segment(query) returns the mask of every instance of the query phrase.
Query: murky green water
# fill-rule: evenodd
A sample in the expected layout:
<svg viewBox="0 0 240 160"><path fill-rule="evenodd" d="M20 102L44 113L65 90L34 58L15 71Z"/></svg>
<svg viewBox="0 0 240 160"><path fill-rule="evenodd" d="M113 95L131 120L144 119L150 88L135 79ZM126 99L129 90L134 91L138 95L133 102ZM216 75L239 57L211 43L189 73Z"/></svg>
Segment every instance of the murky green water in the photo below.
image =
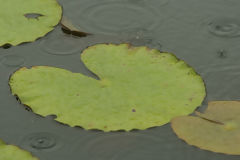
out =
<svg viewBox="0 0 240 160"><path fill-rule="evenodd" d="M59 0L63 6L65 16L72 20L73 24L83 31L93 33L91 36L80 38L64 34L59 26L45 37L40 39L33 43L28 43L7 49L0 48L0 138L9 143L18 145L31 152L42 160L77 160L81 159L92 160L153 160L157 159L170 160L239 160L240 156L230 156L202 150L188 145L176 137L169 125L154 128L142 131L104 133L97 131L86 131L80 128L73 128L57 123L52 116L43 118L25 110L23 106L11 95L8 83L9 76L18 68L22 66L48 65L68 69L72 71L94 76L79 60L81 51L88 46L98 43L118 43L127 42L136 45L145 45L165 51L174 53L178 58L182 59L195 68L205 81L207 90L207 97L199 110L204 110L208 100L240 100L240 94L240 10L240 1L236 0L100 0Z"/></svg>

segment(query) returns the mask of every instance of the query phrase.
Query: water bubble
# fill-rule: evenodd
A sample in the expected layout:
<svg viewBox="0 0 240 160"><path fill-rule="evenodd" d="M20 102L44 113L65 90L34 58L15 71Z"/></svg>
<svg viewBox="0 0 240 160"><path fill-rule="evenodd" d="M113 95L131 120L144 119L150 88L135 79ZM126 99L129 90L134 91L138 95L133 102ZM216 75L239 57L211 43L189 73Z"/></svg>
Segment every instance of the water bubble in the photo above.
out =
<svg viewBox="0 0 240 160"><path fill-rule="evenodd" d="M46 151L55 149L60 147L61 145L61 144L58 139L59 139L58 137L50 133L45 132L41 132L39 133L35 133L31 134L24 138L22 143L23 143L24 148L26 148L32 151Z"/></svg>
<svg viewBox="0 0 240 160"><path fill-rule="evenodd" d="M222 19L216 19L208 24L209 30L210 33L216 36L221 37L226 37L231 38L235 37L240 36L240 21L234 20L236 19L228 18L224 18Z"/></svg>
<svg viewBox="0 0 240 160"><path fill-rule="evenodd" d="M4 56L1 60L1 63L5 65L5 66L14 67L20 66L20 65L24 64L24 58L20 56L14 55L6 55L8 56Z"/></svg>
<svg viewBox="0 0 240 160"><path fill-rule="evenodd" d="M217 51L218 57L221 58L226 58L227 56L227 51L223 49L221 49Z"/></svg>

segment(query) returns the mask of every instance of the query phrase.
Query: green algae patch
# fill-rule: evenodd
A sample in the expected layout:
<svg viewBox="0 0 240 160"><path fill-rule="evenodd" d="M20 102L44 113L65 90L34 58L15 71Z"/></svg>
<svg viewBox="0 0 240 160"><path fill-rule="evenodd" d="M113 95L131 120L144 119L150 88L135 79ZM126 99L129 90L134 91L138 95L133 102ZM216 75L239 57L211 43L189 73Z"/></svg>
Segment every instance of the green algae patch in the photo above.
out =
<svg viewBox="0 0 240 160"><path fill-rule="evenodd" d="M36 40L37 38L42 37L47 33L51 31L54 27L54 26L58 24L61 18L62 12L62 7L58 4L56 0L23 0L25 1L19 0L0 0L0 27L1 25L0 34L0 46L8 44L15 46L21 43L26 42L31 42Z"/></svg>
<svg viewBox="0 0 240 160"><path fill-rule="evenodd" d="M74 126L80 126L86 129L97 129L105 131L110 131L123 130L128 131L134 129L138 129L142 130L147 128L164 125L170 121L173 117L181 115L187 115L193 112L197 106L201 105L202 101L205 96L205 87L202 78L190 67L183 61L177 59L173 54L167 53L162 53L157 50L144 47L132 47L126 44L115 45L111 44L97 44L84 50L81 55L81 59L89 69L99 77L99 80L84 75L80 73L73 73L64 69L46 66L38 66L30 68L22 68L16 71L10 78L9 82L13 95L17 95L23 104L27 105L36 113L45 116L53 114L57 115L57 121Z"/></svg>
<svg viewBox="0 0 240 160"><path fill-rule="evenodd" d="M180 139L182 139L189 144L207 150L214 152L229 154L234 155L240 155L240 150L239 146L240 140L240 101L213 101L209 102L207 110L203 113L196 112L196 116L183 116L177 117L173 119L171 124L174 131Z"/></svg>
<svg viewBox="0 0 240 160"><path fill-rule="evenodd" d="M4 143L4 142L0 140L0 160L17 160L15 159L22 160L38 160L38 158L33 157L31 153L23 150L13 145L8 145Z"/></svg>

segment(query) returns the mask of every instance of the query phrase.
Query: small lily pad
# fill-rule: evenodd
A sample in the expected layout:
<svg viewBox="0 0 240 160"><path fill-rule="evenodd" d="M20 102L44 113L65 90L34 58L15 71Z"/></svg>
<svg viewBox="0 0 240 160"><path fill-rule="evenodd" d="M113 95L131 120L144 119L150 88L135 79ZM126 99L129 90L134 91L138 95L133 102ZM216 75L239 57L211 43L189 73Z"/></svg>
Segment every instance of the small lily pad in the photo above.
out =
<svg viewBox="0 0 240 160"><path fill-rule="evenodd" d="M172 120L172 127L177 136L185 141L189 144L207 150L215 152L228 154L235 155L240 155L240 150L239 146L240 140L240 101L213 101L209 102L207 110L203 113L196 112L197 116L185 116L177 117Z"/></svg>
<svg viewBox="0 0 240 160"><path fill-rule="evenodd" d="M5 46L3 45L9 44L15 46L21 43L26 42L31 42L36 40L37 38L42 37L49 32L54 28L54 26L58 24L61 18L62 10L61 6L58 4L56 0L24 0L24 2L21 0L0 0L0 24L1 28L0 33L0 46Z"/></svg>
<svg viewBox="0 0 240 160"><path fill-rule="evenodd" d="M140 129L142 130L151 127L163 125L167 123L174 117L180 115L186 115L192 113L199 104L200 106L205 96L205 87L202 78L189 66L184 61L178 60L172 53L162 53L155 49L150 49L146 47L132 47L126 44L115 45L111 44L98 44L85 49L81 55L81 59L89 69L99 77L99 80L84 75L80 73L73 73L64 69L47 66L37 66L29 69L23 68L16 71L10 78L9 83L11 87L12 94L18 96L22 103L28 106L36 113L45 116L54 114L57 115L57 121L74 126L80 126L86 129L96 129L108 131Z"/></svg>
<svg viewBox="0 0 240 160"><path fill-rule="evenodd" d="M27 151L25 151L13 145L8 145L4 143L4 142L0 140L0 160L17 160L15 159L24 160L38 160L38 158L34 157L33 157L31 153Z"/></svg>

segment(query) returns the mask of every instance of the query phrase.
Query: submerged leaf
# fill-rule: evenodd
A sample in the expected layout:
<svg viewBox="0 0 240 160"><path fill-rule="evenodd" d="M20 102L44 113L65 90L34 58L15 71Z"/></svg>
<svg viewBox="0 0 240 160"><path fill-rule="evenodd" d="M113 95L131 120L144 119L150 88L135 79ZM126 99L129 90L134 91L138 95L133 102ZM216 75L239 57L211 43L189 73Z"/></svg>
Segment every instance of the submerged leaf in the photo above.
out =
<svg viewBox="0 0 240 160"><path fill-rule="evenodd" d="M81 126L86 129L98 129L106 131L141 129L162 125L167 123L174 117L180 115L186 115L194 111L196 107L200 105L205 96L205 89L203 81L200 76L196 74L192 68L188 66L185 62L177 59L173 54L167 53L161 53L157 50L144 47L131 47L126 44L117 45L109 44L99 44L90 47L83 51L81 57L86 66L101 79L97 80L79 73L73 73L63 69L51 67L43 66L32 67L32 69L22 68L14 73L10 79L10 84L13 95L17 95L20 99L22 103L28 105L36 113L45 116L52 114L57 114L56 120L74 126Z"/></svg>
<svg viewBox="0 0 240 160"><path fill-rule="evenodd" d="M196 146L203 149L215 152L230 154L236 155L240 155L240 150L239 146L240 140L240 101L213 101L209 102L207 110L203 113L197 113L198 117L192 116L187 116L177 117L172 120L172 128L179 138L185 140L188 144Z"/></svg>
<svg viewBox="0 0 240 160"><path fill-rule="evenodd" d="M60 5L58 4L56 0L24 0L24 2L21 0L0 0L0 24L1 28L0 33L0 46L4 46L6 44L10 44L14 46L24 42L31 42L51 31L55 25L57 25L61 18L62 9Z"/></svg>
<svg viewBox="0 0 240 160"><path fill-rule="evenodd" d="M62 31L67 34L71 34L75 36L81 37L85 37L91 34L84 32L81 31L73 25L69 19L64 16L63 16L61 21Z"/></svg>
<svg viewBox="0 0 240 160"><path fill-rule="evenodd" d="M8 145L4 143L4 142L0 140L0 160L17 160L15 159L24 160L38 160L38 158L33 157L30 152L25 151L17 147L12 145Z"/></svg>

